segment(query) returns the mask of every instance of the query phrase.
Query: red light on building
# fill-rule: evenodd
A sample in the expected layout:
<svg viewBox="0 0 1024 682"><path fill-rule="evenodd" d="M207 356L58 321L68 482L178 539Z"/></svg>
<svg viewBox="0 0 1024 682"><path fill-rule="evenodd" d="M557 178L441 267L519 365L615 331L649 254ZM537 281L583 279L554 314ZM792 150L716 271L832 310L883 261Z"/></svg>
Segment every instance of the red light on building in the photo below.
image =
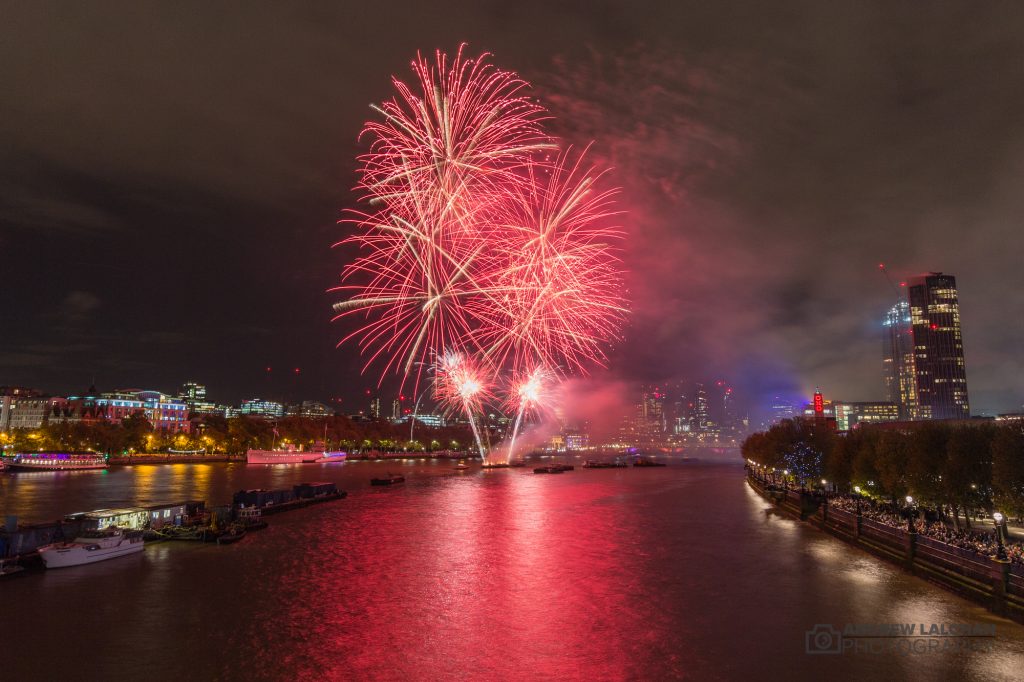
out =
<svg viewBox="0 0 1024 682"><path fill-rule="evenodd" d="M270 366L266 366L265 370L267 373L271 373L272 371L272 367Z"/></svg>
<svg viewBox="0 0 1024 682"><path fill-rule="evenodd" d="M819 415L824 413L824 402L822 394L819 392L815 392L813 400L814 412Z"/></svg>
<svg viewBox="0 0 1024 682"><path fill-rule="evenodd" d="M939 329L937 328L939 328L937 324L933 323L930 325L930 329L934 331Z"/></svg>
<svg viewBox="0 0 1024 682"><path fill-rule="evenodd" d="M296 375L297 375L301 373L301 369L297 367L293 370Z"/></svg>

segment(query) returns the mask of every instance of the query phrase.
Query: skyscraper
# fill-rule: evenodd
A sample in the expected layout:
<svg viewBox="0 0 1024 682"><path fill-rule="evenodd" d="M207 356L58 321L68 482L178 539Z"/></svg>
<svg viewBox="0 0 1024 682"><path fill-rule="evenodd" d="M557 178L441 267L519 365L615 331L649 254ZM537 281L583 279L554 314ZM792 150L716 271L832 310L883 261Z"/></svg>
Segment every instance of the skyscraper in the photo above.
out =
<svg viewBox="0 0 1024 682"><path fill-rule="evenodd" d="M901 419L919 419L915 373L914 352L909 305L906 301L900 301L889 310L883 323L886 328L884 340L883 360L884 378L889 402L899 406L899 415Z"/></svg>
<svg viewBox="0 0 1024 682"><path fill-rule="evenodd" d="M930 273L909 282L908 297L914 356L918 417L925 419L939 419L968 418L970 414L956 281L954 276L941 273Z"/></svg>
<svg viewBox="0 0 1024 682"><path fill-rule="evenodd" d="M713 424L711 420L707 393L702 383L696 384L696 396L694 410L694 414L695 430L703 432L710 429Z"/></svg>
<svg viewBox="0 0 1024 682"><path fill-rule="evenodd" d="M912 280L907 288L907 298L889 310L885 322L884 371L889 400L898 405L902 419L964 419L970 416L957 292L955 277L939 273L931 273Z"/></svg>

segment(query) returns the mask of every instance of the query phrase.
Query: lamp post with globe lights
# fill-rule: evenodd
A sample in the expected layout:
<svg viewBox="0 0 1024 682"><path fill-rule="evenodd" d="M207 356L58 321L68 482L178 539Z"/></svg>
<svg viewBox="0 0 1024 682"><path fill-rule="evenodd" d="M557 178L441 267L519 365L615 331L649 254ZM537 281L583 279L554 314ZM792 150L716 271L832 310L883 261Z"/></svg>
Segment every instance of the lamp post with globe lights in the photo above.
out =
<svg viewBox="0 0 1024 682"><path fill-rule="evenodd" d="M996 512L992 515L995 522L995 533L997 541L997 554L996 558L1002 561L1006 561L1007 557L1003 543L1003 528L1004 516L1000 512Z"/></svg>

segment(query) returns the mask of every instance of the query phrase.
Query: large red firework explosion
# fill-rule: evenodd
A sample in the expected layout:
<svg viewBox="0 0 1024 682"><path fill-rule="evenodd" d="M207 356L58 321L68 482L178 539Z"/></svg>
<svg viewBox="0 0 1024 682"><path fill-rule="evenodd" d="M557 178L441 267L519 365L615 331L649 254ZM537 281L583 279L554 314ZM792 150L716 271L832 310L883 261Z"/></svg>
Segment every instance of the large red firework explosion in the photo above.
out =
<svg viewBox="0 0 1024 682"><path fill-rule="evenodd" d="M626 311L621 266L616 251L623 234L612 224L614 191L596 189L601 176L542 128L548 112L525 94L529 85L517 76L489 65L486 53L475 59L465 57L461 48L452 60L439 51L433 63L420 56L413 62L414 86L392 79L398 95L375 109L381 119L367 122L360 137L370 139L370 151L360 157L360 188L369 210L352 214L355 233L340 243L358 245L361 254L344 268L339 288L349 298L335 305L338 316L361 315L366 322L341 342L356 339L368 358L365 369L380 361L384 376L393 370L419 384L424 367L436 367L435 395L442 403L463 408L471 422L486 393L466 395L466 386L487 386L483 376L507 372L516 377L564 377L605 361L604 348L618 337ZM520 389L512 388L519 403L516 427L532 399L519 398ZM454 381L472 367L470 384Z"/></svg>

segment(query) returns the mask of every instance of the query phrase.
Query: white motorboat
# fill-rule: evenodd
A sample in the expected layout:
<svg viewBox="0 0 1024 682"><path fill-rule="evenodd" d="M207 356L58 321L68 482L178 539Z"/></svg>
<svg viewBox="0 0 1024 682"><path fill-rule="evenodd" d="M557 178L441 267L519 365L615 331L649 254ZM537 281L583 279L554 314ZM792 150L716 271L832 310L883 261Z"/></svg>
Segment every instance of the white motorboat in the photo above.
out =
<svg viewBox="0 0 1024 682"><path fill-rule="evenodd" d="M92 563L144 551L143 531L122 531L114 526L100 531L83 531L71 543L56 543L40 547L38 551L47 568L58 568Z"/></svg>

